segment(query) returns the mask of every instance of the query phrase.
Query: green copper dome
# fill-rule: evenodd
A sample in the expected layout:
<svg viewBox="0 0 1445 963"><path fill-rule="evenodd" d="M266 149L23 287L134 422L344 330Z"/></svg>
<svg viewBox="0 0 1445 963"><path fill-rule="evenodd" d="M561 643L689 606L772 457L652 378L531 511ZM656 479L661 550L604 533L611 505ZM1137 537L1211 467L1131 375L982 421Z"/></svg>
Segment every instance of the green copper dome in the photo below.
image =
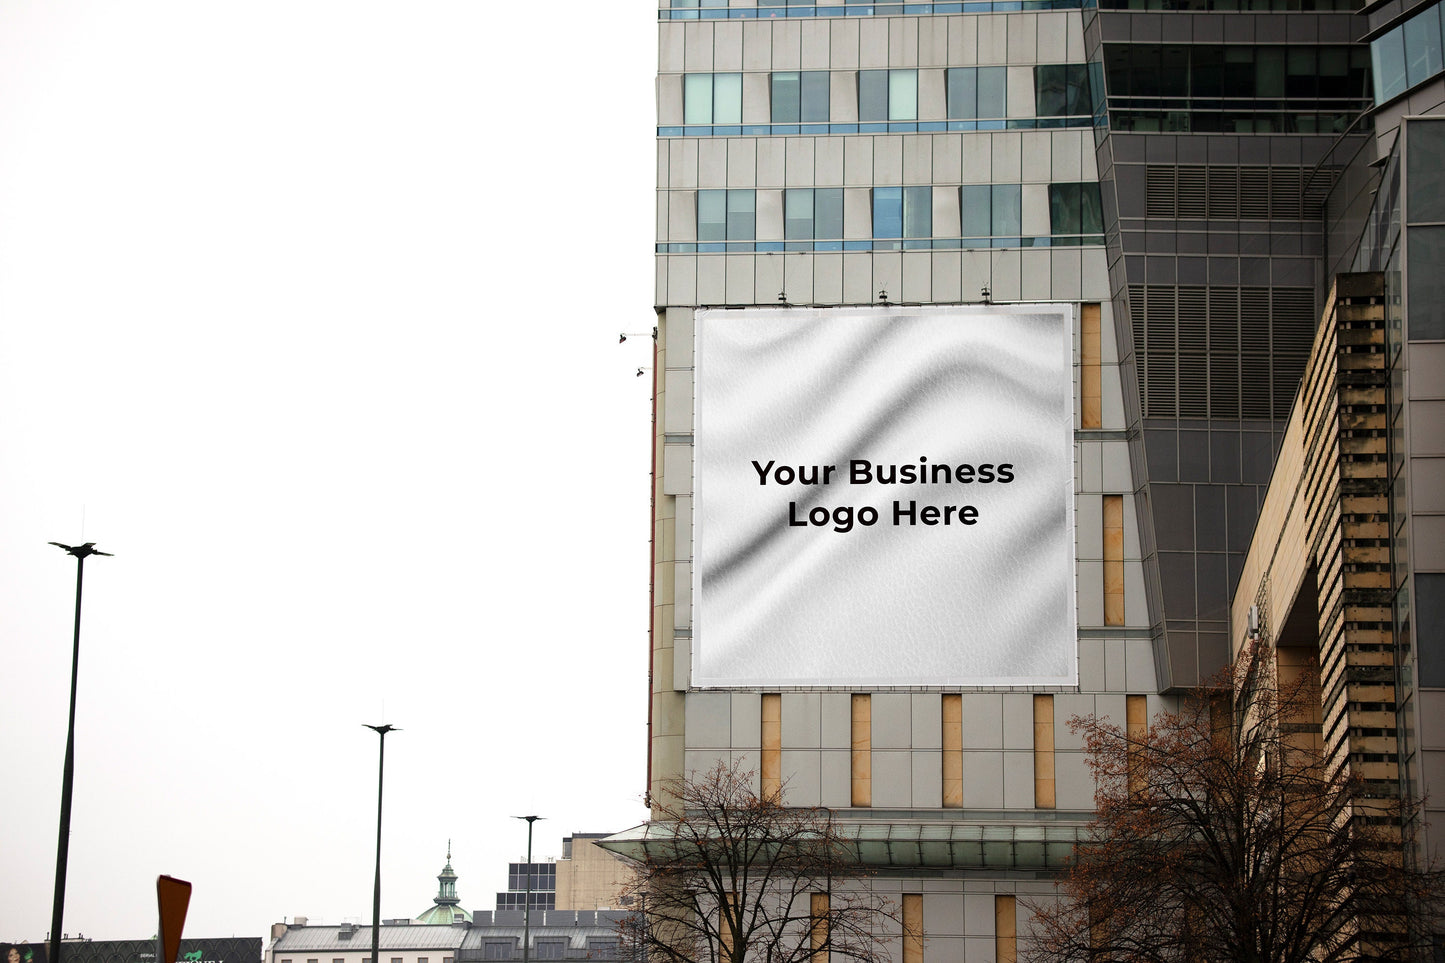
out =
<svg viewBox="0 0 1445 963"><path fill-rule="evenodd" d="M456 889L457 876L450 865L450 841L448 841L446 864L438 876L439 890L431 906L416 917L415 922L419 924L451 925L456 922L471 921L471 913L460 907Z"/></svg>

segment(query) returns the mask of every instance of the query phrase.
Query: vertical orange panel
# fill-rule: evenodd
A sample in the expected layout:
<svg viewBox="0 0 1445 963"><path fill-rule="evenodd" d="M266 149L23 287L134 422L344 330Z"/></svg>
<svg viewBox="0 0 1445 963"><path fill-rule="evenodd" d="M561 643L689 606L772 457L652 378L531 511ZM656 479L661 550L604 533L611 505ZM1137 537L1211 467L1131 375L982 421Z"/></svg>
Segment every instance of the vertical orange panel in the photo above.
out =
<svg viewBox="0 0 1445 963"><path fill-rule="evenodd" d="M942 699L942 804L944 808L962 808L963 801L962 752L962 696L958 694L943 694Z"/></svg>
<svg viewBox="0 0 1445 963"><path fill-rule="evenodd" d="M1034 749L1034 781L1035 809L1054 809L1056 804L1055 766L1054 751L1054 708L1052 695L1040 694L1033 697Z"/></svg>
<svg viewBox="0 0 1445 963"><path fill-rule="evenodd" d="M995 895L995 958L998 963L1017 963L1017 944L1016 897L1011 895Z"/></svg>
<svg viewBox="0 0 1445 963"><path fill-rule="evenodd" d="M781 695L777 693L764 693L761 698L761 793L765 800L781 792Z"/></svg>
<svg viewBox="0 0 1445 963"><path fill-rule="evenodd" d="M1123 529L1123 495L1103 495L1103 549L1104 625L1123 625L1125 621L1124 568L1123 553L1124 534Z"/></svg>
<svg viewBox="0 0 1445 963"><path fill-rule="evenodd" d="M1126 733L1128 740L1127 757L1128 783L1128 791L1131 796L1140 792L1147 777L1138 767L1136 761L1140 752L1134 747L1147 739L1147 701L1145 695L1127 695L1126 700Z"/></svg>
<svg viewBox="0 0 1445 963"><path fill-rule="evenodd" d="M852 697L851 746L851 805L859 807L871 807L871 695L855 693Z"/></svg>
<svg viewBox="0 0 1445 963"><path fill-rule="evenodd" d="M810 897L810 937L813 963L827 963L829 954L825 947L829 932L830 897L828 893L812 893Z"/></svg>
<svg viewBox="0 0 1445 963"><path fill-rule="evenodd" d="M924 934L922 914L922 894L904 894L902 898L903 934L903 952L902 963L924 963Z"/></svg>
<svg viewBox="0 0 1445 963"><path fill-rule="evenodd" d="M1080 428L1085 429L1102 429L1101 350L1101 308L1098 303L1081 305L1081 369Z"/></svg>
<svg viewBox="0 0 1445 963"><path fill-rule="evenodd" d="M719 954L720 959L726 959L731 956L733 945L732 927L729 922L728 915L724 908L720 906L718 929L720 941ZM727 893L727 909L736 909L736 893Z"/></svg>

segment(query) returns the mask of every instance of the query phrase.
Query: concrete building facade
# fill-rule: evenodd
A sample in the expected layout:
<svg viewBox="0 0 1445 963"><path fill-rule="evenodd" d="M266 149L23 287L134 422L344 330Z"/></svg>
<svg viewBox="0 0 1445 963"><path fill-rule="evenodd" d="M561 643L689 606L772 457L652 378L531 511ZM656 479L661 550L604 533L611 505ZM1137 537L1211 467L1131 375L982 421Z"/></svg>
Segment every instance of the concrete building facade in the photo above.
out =
<svg viewBox="0 0 1445 963"><path fill-rule="evenodd" d="M827 805L869 840L876 886L909 899L927 958L1010 960L1028 924L1024 901L1053 892L1052 876L1091 813L1093 786L1069 718L1090 713L1138 725L1223 668L1240 633L1235 593L1335 273L1386 269L1412 333L1394 319L1392 475L1392 532L1435 531L1439 480L1434 426L1438 313L1443 218L1422 198L1438 190L1438 128L1418 116L1441 109L1439 4L1375 3L1363 14L1346 2L1284 0L1233 3L1149 0L892 3L672 0L659 6L653 603L649 791L720 762L743 764L797 805ZM697 311L704 307L1062 303L1072 308L1077 685L698 686L693 673ZM1333 724L1367 730L1355 750L1378 777L1427 788L1441 742L1420 722L1423 661L1375 700L1391 724ZM1394 552L1387 620L1396 639L1412 624L1417 654L1438 644L1420 615L1439 625L1437 538L1410 541L1409 576ZM1428 160L1408 170L1423 191L1414 207L1399 202L1411 141Z"/></svg>

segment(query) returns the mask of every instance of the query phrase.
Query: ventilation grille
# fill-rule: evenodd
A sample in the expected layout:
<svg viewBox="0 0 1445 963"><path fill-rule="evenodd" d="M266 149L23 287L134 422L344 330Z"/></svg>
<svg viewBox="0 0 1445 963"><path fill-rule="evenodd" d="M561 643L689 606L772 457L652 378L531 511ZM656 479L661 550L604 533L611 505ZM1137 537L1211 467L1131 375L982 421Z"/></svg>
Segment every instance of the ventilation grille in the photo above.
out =
<svg viewBox="0 0 1445 963"><path fill-rule="evenodd" d="M1177 165L1146 167L1146 210L1148 216L1170 219L1321 219L1323 201L1334 178L1322 175L1309 182L1311 169L1302 167L1235 166Z"/></svg>
<svg viewBox="0 0 1445 963"><path fill-rule="evenodd" d="M1313 339L1317 314L1312 288L1295 288L1129 285L1129 301L1143 412L1146 417L1248 419L1283 419L1289 412Z"/></svg>

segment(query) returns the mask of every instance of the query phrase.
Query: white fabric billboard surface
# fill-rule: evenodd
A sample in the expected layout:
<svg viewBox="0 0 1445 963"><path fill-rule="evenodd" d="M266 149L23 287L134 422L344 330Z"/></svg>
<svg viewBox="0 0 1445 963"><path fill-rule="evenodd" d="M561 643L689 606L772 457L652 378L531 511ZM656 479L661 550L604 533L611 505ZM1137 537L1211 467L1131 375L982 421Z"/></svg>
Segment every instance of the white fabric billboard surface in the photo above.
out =
<svg viewBox="0 0 1445 963"><path fill-rule="evenodd" d="M696 312L692 683L699 686L1073 684L1076 678L1073 482L1072 306L1025 306L703 309Z"/></svg>

